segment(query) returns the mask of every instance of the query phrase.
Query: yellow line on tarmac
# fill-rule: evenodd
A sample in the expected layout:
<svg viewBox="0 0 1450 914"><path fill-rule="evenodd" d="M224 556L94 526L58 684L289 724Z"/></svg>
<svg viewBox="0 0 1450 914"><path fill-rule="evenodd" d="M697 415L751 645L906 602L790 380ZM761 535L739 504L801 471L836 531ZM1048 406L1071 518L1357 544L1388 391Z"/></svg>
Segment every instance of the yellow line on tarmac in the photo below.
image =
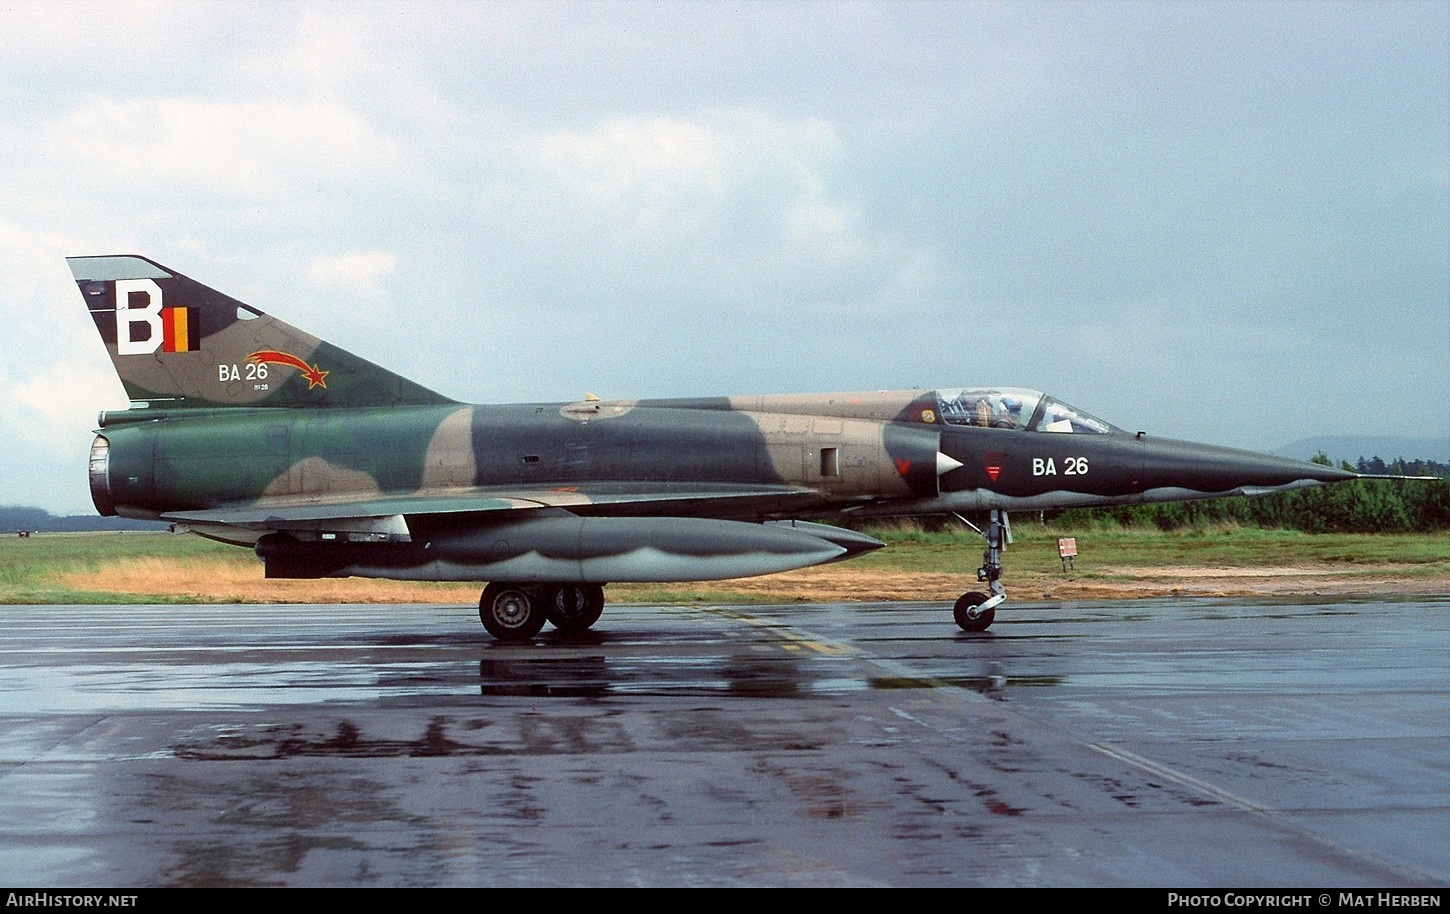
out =
<svg viewBox="0 0 1450 914"><path fill-rule="evenodd" d="M844 643L802 634L782 626L777 622L748 615L737 610L721 607L713 610L718 613L769 631L780 640L782 649L793 651L804 649L824 655L845 655L862 653L858 648Z"/></svg>

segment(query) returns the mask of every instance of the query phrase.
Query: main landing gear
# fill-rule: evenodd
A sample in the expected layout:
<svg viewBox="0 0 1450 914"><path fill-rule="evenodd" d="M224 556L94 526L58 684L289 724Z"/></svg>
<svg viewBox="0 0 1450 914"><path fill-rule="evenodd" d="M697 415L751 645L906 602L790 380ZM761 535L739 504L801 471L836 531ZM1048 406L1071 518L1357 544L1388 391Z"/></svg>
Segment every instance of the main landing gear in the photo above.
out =
<svg viewBox="0 0 1450 914"><path fill-rule="evenodd" d="M961 629L970 632L984 632L994 620L996 607L1005 601L1006 593L1000 582L1002 571L1001 556L1007 544L1011 542L1010 522L1006 511L992 508L988 525L985 531L958 514L953 516L985 538L988 547L983 554L983 564L977 571L978 580L987 584L991 593L969 592L962 595L954 605L954 619Z"/></svg>
<svg viewBox="0 0 1450 914"><path fill-rule="evenodd" d="M486 630L500 641L525 641L537 635L547 620L563 633L577 633L587 630L600 618L604 605L603 585L597 584L553 584L533 585L493 582L483 590L479 606L480 618Z"/></svg>

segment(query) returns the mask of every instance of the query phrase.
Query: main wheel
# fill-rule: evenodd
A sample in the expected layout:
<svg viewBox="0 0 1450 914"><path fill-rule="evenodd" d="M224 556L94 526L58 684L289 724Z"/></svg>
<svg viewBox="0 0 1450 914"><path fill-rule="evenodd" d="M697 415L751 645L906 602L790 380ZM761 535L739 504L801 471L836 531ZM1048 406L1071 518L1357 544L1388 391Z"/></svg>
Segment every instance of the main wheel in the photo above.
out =
<svg viewBox="0 0 1450 914"><path fill-rule="evenodd" d="M995 607L979 612L976 608L988 600L988 595L980 592L969 592L962 595L956 602L954 608L954 619L963 631L973 632L985 631L991 624L995 615Z"/></svg>
<svg viewBox="0 0 1450 914"><path fill-rule="evenodd" d="M547 619L560 631L568 633L580 632L588 629L600 618L604 605L603 587L598 584L559 584L547 588L542 592Z"/></svg>
<svg viewBox="0 0 1450 914"><path fill-rule="evenodd" d="M479 609L481 621L488 632L500 641L522 641L530 639L540 631L546 619L545 609L535 590L518 585L505 583L491 583L483 590Z"/></svg>

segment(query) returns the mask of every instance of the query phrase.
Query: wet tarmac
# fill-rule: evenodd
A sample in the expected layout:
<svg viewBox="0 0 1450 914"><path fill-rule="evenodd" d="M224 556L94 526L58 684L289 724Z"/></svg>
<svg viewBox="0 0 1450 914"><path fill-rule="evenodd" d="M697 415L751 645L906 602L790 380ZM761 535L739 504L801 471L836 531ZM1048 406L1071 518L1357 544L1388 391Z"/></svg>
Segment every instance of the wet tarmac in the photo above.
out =
<svg viewBox="0 0 1450 914"><path fill-rule="evenodd" d="M203 886L1282 887L1444 887L1450 884L1450 610L1449 596L1391 601L1254 601L1217 599L1008 605L987 634L961 633L945 603L650 607L611 604L593 633L568 639L549 630L528 645L493 642L469 606L0 606L0 884L38 888Z"/></svg>

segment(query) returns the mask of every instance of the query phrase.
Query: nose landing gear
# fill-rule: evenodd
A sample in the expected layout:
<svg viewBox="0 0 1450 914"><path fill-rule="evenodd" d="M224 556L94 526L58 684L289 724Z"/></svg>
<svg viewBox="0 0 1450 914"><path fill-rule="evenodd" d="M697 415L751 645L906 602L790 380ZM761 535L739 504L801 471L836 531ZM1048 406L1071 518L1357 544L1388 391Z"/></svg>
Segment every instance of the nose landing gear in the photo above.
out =
<svg viewBox="0 0 1450 914"><path fill-rule="evenodd" d="M954 605L954 619L960 628L969 632L984 632L994 620L996 607L1005 601L1006 593L1000 582L1002 571L1001 556L1007 544L1011 542L1010 522L1006 511L991 508L989 523L985 531L959 514L952 515L985 538L988 547L983 554L983 564L977 571L978 580L988 585L990 593L970 592L963 594Z"/></svg>

